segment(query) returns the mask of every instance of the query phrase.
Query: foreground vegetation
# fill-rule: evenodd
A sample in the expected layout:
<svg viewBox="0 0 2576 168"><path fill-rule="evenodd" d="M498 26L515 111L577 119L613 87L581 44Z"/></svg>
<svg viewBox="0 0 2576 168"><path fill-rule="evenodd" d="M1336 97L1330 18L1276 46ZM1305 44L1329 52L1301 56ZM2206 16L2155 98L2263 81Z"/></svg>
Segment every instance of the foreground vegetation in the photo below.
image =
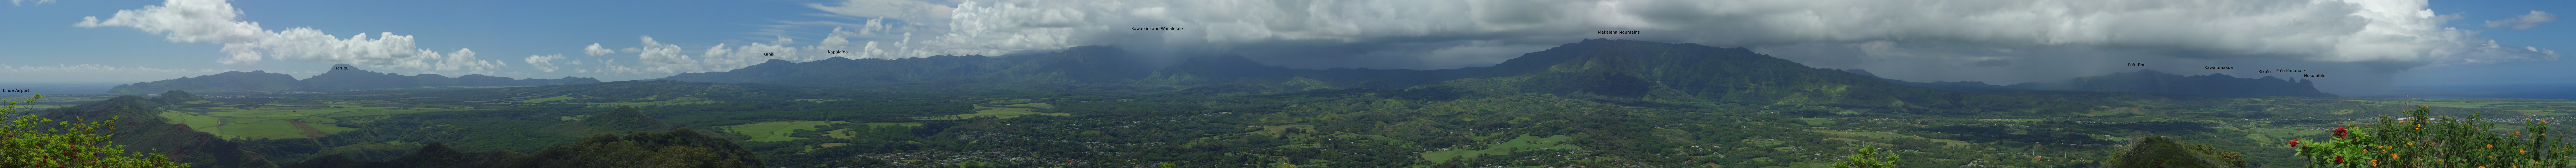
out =
<svg viewBox="0 0 2576 168"><path fill-rule="evenodd" d="M8 122L0 125L0 167L89 167L112 168L146 168L187 167L192 164L173 162L166 156L157 153L141 152L128 153L124 146L108 142L112 135L100 134L104 129L112 129L121 118L108 118L104 120L76 120L62 121L41 117L4 117ZM8 104L0 107L0 116L17 116L8 114L22 113L18 104L34 102L47 96L38 93L16 101L0 99Z"/></svg>

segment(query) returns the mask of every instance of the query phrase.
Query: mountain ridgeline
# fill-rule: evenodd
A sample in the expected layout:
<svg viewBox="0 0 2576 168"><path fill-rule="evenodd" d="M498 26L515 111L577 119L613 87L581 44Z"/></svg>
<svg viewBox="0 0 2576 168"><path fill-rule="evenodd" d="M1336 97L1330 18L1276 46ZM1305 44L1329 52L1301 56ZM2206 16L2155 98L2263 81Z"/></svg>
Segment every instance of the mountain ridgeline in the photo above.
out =
<svg viewBox="0 0 2576 168"><path fill-rule="evenodd" d="M333 67L344 67L349 69L341 70L334 70L299 81L290 75L260 71L244 72L229 72L192 78L186 77L175 79L120 85L110 89L110 93L119 94L146 94L172 90L184 90L202 93L223 93L302 90L332 90L463 86L531 86L600 83L596 78L565 77L558 79L514 79L474 74L455 77L448 77L436 74L422 74L407 76L390 73L379 73L355 68L346 64L338 64Z"/></svg>
<svg viewBox="0 0 2576 168"><path fill-rule="evenodd" d="M1533 53L1492 66L1434 70L1376 69L1296 69L1264 65L1238 56L1199 56L1159 70L1138 68L1132 56L1112 47L1077 47L1053 53L1000 57L974 56L942 56L896 59L832 59L799 63L776 60L727 72L687 73L661 79L698 82L757 83L820 86L891 86L933 84L940 86L994 86L1006 89L1055 89L1082 88L1154 90L1179 90L1174 94L1247 95L1342 89L1430 90L1438 94L1482 93L1533 93L1567 95L1606 100L1702 104L1730 103L1749 104L1793 104L1915 108L1948 104L1956 94L1883 82L1872 77L1810 67L1743 49L1624 40L1590 39Z"/></svg>

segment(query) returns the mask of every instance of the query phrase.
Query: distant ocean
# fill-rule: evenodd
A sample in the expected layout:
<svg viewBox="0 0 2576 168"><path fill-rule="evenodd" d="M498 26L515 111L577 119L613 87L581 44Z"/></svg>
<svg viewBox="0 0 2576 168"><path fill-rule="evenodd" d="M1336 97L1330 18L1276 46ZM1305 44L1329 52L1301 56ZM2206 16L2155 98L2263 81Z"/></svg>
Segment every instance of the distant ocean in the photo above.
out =
<svg viewBox="0 0 2576 168"><path fill-rule="evenodd" d="M2555 99L2576 100L2576 83L2544 83L2540 84L2481 84L2459 85L2418 85L2396 86L2391 90L2396 93L2409 94L2415 98L2502 98L2525 99ZM2398 98L2406 95L2380 95L2376 96L2358 96L2361 97L2377 97Z"/></svg>
<svg viewBox="0 0 2576 168"><path fill-rule="evenodd" d="M0 96L27 95L39 93L50 95L91 94L105 94L116 85L129 84L133 82L0 82L0 89L26 89L31 92L0 92Z"/></svg>

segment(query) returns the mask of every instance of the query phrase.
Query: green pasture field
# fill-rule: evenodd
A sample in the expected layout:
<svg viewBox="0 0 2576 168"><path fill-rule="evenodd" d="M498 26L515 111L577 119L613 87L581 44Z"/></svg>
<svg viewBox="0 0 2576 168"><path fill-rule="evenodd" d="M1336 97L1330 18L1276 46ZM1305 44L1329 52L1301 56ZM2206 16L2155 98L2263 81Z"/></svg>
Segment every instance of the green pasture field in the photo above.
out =
<svg viewBox="0 0 2576 168"><path fill-rule="evenodd" d="M1502 143L1496 144L1489 144L1487 149L1481 150L1459 150L1428 152L1422 154L1422 158L1437 163L1441 163L1458 158L1472 158L1483 155L1507 155L1511 152L1554 149L1565 150L1578 149L1582 147L1571 145L1559 144L1559 142L1570 140L1573 138L1562 135L1558 135L1542 138L1536 136L1522 135Z"/></svg>
<svg viewBox="0 0 2576 168"><path fill-rule="evenodd" d="M834 130L826 131L828 136L831 137L841 139L848 139L855 138L855 135L848 133L852 129L845 128L843 129L838 129Z"/></svg>
<svg viewBox="0 0 2576 168"><path fill-rule="evenodd" d="M851 123L844 121L779 121L775 122L767 122L718 127L728 131L753 137L751 141L785 141L805 138L787 137L795 130L816 130L815 126L844 123Z"/></svg>
<svg viewBox="0 0 2576 168"><path fill-rule="evenodd" d="M468 109L436 108L379 107L369 107L369 105L408 105L376 100L346 100L314 103L270 103L252 106L222 102L198 101L184 103L191 104L214 104L219 106L201 108L173 107L159 115L176 124L186 124L192 129L228 138L307 138L358 129L336 126L337 117L345 117L402 114L437 111L451 111Z"/></svg>

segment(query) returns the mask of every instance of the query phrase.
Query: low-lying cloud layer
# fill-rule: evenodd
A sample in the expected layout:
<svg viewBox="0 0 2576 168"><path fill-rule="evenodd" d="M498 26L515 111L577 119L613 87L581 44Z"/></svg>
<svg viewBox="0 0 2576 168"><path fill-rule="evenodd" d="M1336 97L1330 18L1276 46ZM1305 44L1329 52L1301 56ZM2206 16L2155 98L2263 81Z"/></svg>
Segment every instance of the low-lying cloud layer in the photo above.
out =
<svg viewBox="0 0 2576 168"><path fill-rule="evenodd" d="M2485 22L2485 26L2493 28L2500 27L2510 27L2514 30L2526 30L2537 26L2544 23L2552 22L2558 19L2559 17L2549 13L2534 10L2525 15L2520 15L2515 18L2500 20L2489 21Z"/></svg>

